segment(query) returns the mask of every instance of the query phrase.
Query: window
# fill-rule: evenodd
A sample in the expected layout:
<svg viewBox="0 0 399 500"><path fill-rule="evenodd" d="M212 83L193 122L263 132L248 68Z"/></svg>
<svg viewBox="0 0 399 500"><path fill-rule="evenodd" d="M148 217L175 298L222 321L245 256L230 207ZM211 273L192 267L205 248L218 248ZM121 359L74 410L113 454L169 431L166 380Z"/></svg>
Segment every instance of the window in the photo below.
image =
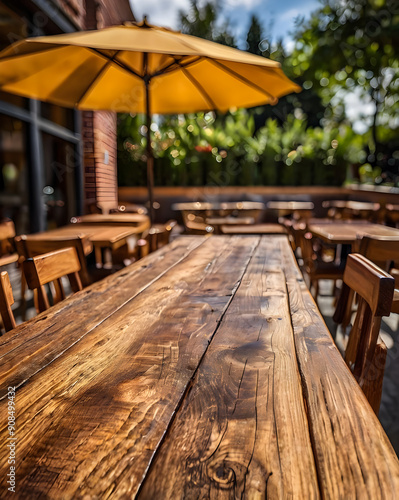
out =
<svg viewBox="0 0 399 500"><path fill-rule="evenodd" d="M27 145L26 124L21 121L5 115L0 114L0 213L1 217L7 217L12 219L15 223L18 235L29 231L29 201L28 188Z"/></svg>

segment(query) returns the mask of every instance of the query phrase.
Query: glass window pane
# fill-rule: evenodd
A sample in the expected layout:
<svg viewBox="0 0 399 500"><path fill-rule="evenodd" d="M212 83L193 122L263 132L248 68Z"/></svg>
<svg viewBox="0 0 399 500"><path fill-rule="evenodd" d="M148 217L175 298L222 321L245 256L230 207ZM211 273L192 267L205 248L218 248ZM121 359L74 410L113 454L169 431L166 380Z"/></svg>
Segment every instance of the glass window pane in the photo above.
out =
<svg viewBox="0 0 399 500"><path fill-rule="evenodd" d="M16 226L17 234L29 232L29 198L28 191L27 146L26 124L19 120L0 114L0 213L1 217L7 217L13 220Z"/></svg>
<svg viewBox="0 0 399 500"><path fill-rule="evenodd" d="M43 188L43 198L45 203L47 214L47 225L48 229L58 227L67 224L71 217L75 216L77 212L77 207L78 195L76 187L76 175L78 164L78 159L74 145L63 140L46 133L42 133L43 145L45 184Z"/></svg>
<svg viewBox="0 0 399 500"><path fill-rule="evenodd" d="M64 108L59 106L48 104L50 103L41 102L41 113L42 117L68 129L74 130L74 113L73 109Z"/></svg>

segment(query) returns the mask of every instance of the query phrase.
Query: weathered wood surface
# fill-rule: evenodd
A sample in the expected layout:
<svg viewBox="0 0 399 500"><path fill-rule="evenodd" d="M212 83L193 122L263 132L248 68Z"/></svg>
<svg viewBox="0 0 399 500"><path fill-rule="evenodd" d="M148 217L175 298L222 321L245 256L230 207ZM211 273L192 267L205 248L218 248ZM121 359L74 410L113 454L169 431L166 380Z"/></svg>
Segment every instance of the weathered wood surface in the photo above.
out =
<svg viewBox="0 0 399 500"><path fill-rule="evenodd" d="M7 442L7 386L16 386L18 453L16 498L144 498L394 498L398 491L399 465L389 442L362 393L339 354L301 278L285 236L181 238L112 277L81 292L0 339L0 440ZM0 496L7 499L6 481L8 449L0 447Z"/></svg>
<svg viewBox="0 0 399 500"><path fill-rule="evenodd" d="M327 224L323 223L320 224L313 220L308 226L309 231L314 235L329 243L344 244L354 244L364 236L376 237L380 236L393 237L399 237L399 229L386 226L380 224L357 222L359 221L348 223L348 221L332 222Z"/></svg>
<svg viewBox="0 0 399 500"><path fill-rule="evenodd" d="M94 224L109 225L122 225L135 226L139 227L143 230L150 228L150 220L148 216L143 214L135 213L114 213L112 214L89 214L73 218L74 223Z"/></svg>
<svg viewBox="0 0 399 500"><path fill-rule="evenodd" d="M222 234L227 234L236 235L240 234L245 235L245 234L250 235L273 234L287 234L287 229L283 225L270 223L271 224L253 224L249 225L221 226L220 230Z"/></svg>
<svg viewBox="0 0 399 500"><path fill-rule="evenodd" d="M399 463L386 435L366 399L362 391L338 352L296 265L292 252L285 245L281 245L287 281L297 357L303 385L312 443L318 475L320 488L324 498L339 499L359 498L364 499L388 499L399 498Z"/></svg>
<svg viewBox="0 0 399 500"><path fill-rule="evenodd" d="M16 329L0 338L0 387L4 388L9 385L18 386L25 382L37 372L44 368L107 319L126 303L132 300L140 293L203 242L204 238L185 237L174 242L170 245L147 257L145 261L140 261L127 269L123 269L108 278L89 287L74 295L37 317L21 325ZM5 397L2 393L0 399Z"/></svg>
<svg viewBox="0 0 399 500"><path fill-rule="evenodd" d="M17 391L19 414L19 488L34 498L44 494L49 498L70 497L83 497L87 494L105 498L112 494L117 497L134 495L142 477L211 339L221 315L241 278L256 242L255 237L252 241L208 240L191 252L188 258L175 265L143 291L69 348L68 353L56 359ZM5 405L1 406L0 421L6 421ZM8 451L3 448L0 454L1 464L5 461ZM2 437L6 436L5 428Z"/></svg>
<svg viewBox="0 0 399 500"><path fill-rule="evenodd" d="M274 240L264 238L257 248L243 279L201 364L188 394L144 482L139 498L182 498L186 499L209 498L289 498L306 499L319 498L319 489L295 353L285 276L281 263L281 254Z"/></svg>

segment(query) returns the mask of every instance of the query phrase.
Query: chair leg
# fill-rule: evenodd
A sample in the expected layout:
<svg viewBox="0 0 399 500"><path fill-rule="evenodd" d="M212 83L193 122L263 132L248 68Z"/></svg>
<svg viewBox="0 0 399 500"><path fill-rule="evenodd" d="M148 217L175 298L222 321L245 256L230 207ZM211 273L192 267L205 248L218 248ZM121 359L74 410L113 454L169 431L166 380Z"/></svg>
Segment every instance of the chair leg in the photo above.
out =
<svg viewBox="0 0 399 500"><path fill-rule="evenodd" d="M319 292L319 280L317 280L313 282L314 286L314 299L316 303L317 304Z"/></svg>
<svg viewBox="0 0 399 500"><path fill-rule="evenodd" d="M27 310L26 303L26 292L27 286L25 277L22 266L21 267L21 288L20 292L21 296L20 302L22 318L24 322L26 319L26 308Z"/></svg>

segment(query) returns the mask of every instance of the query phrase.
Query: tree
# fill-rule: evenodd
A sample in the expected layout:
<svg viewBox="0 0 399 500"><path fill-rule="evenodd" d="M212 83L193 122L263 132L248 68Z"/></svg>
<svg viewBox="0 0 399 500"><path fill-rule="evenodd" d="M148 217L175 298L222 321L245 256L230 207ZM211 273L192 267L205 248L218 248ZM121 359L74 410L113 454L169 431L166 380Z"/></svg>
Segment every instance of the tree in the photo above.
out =
<svg viewBox="0 0 399 500"><path fill-rule="evenodd" d="M263 32L262 27L258 18L255 14L251 16L251 21L246 40L247 42L247 51L257 55L263 55L262 46L263 36Z"/></svg>
<svg viewBox="0 0 399 500"><path fill-rule="evenodd" d="M183 33L214 41L229 46L236 47L236 42L234 36L229 30L228 21L221 25L218 25L217 21L220 10L220 5L218 1L208 1L201 8L198 4L198 0L190 0L190 9L188 13L180 9L179 14L181 29Z"/></svg>
<svg viewBox="0 0 399 500"><path fill-rule="evenodd" d="M339 123L346 120L345 99L352 91L365 102L370 102L375 106L370 126L372 140L369 147L372 154L369 158L376 158L381 151L385 127L397 127L399 94L399 58L397 50L399 43L398 5L392 0L325 0L323 7L315 12L309 21L299 26L296 35L296 48L292 58L295 68L295 75L303 79L307 86L312 86L318 91L326 106L326 118Z"/></svg>

